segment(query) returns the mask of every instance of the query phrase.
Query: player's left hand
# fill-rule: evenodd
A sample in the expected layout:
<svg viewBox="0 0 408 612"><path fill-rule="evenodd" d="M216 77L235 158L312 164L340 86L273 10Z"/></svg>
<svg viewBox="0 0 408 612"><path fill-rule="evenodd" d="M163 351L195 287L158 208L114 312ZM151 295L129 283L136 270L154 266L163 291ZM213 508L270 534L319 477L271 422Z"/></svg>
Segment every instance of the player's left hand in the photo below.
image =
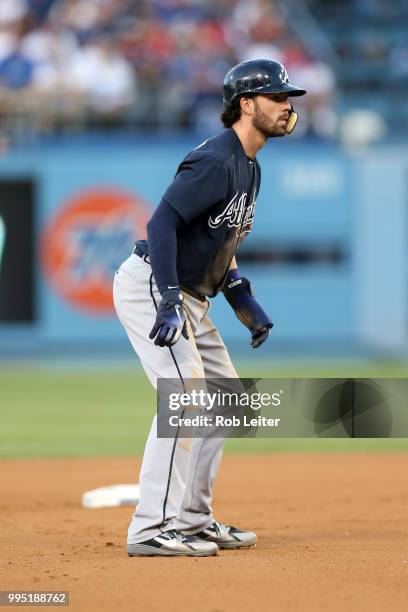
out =
<svg viewBox="0 0 408 612"><path fill-rule="evenodd" d="M237 318L251 331L251 347L258 348L268 337L270 329L273 327L273 323L255 299L250 282L244 277L229 280L227 276L227 280L223 290L224 295L235 312Z"/></svg>

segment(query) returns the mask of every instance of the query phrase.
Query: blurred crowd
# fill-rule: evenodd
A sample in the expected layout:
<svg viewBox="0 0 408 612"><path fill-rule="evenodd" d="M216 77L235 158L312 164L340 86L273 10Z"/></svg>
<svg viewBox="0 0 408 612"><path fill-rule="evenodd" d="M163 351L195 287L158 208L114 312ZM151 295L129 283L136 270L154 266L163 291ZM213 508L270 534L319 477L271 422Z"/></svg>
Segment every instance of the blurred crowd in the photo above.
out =
<svg viewBox="0 0 408 612"><path fill-rule="evenodd" d="M292 30L277 1L271 0L0 0L0 122L18 129L39 132L67 128L130 126L152 128L175 127L193 127L200 130L213 129L220 124L222 80L227 70L238 61L259 57L279 59L287 66L291 80L308 90L309 95L298 102L303 105L297 136L307 133L330 138L336 131L336 116L334 111L335 79L330 66L312 55Z"/></svg>

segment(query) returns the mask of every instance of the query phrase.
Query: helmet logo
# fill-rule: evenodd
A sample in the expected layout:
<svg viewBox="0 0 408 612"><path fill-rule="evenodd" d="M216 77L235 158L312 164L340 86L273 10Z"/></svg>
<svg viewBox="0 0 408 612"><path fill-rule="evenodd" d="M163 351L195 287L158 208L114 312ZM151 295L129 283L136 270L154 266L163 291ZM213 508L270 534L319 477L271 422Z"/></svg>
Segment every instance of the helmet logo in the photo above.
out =
<svg viewBox="0 0 408 612"><path fill-rule="evenodd" d="M282 69L279 75L280 80L282 84L285 84L289 83L289 79L288 74L285 67L282 66Z"/></svg>

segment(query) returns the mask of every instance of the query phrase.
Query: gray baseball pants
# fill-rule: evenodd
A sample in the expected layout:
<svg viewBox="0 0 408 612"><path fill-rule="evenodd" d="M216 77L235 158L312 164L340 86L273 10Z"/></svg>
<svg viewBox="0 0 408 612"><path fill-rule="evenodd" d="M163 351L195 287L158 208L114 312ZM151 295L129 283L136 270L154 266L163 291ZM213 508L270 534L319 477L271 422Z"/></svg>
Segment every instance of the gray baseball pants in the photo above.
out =
<svg viewBox="0 0 408 612"><path fill-rule="evenodd" d="M157 389L157 378L234 378L238 377L222 339L208 315L210 304L209 299L203 302L184 292L184 306L186 311L189 341L182 336L172 348L156 346L148 336L155 322L157 306L161 300L148 259L132 254L121 266L114 276L113 294L116 311L151 383ZM220 438L174 439L158 438L155 416L146 444L139 478L141 498L132 517L128 532L128 543L140 543L170 529L178 529L191 533L196 533L208 527L213 521L211 504L212 496L212 485L220 463L224 439Z"/></svg>

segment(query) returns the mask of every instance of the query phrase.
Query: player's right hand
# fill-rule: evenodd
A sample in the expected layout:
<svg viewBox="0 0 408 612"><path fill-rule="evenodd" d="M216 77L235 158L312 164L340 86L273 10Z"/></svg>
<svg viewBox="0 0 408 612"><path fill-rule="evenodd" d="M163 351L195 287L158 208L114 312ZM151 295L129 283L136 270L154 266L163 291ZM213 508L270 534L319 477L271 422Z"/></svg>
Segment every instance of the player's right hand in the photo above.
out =
<svg viewBox="0 0 408 612"><path fill-rule="evenodd" d="M154 340L154 344L163 347L167 346L169 347L174 345L182 334L188 341L189 337L187 332L186 317L182 306L183 296L180 289L172 289L163 292L162 296L162 300L157 310L156 319L155 323L149 335L150 339Z"/></svg>

